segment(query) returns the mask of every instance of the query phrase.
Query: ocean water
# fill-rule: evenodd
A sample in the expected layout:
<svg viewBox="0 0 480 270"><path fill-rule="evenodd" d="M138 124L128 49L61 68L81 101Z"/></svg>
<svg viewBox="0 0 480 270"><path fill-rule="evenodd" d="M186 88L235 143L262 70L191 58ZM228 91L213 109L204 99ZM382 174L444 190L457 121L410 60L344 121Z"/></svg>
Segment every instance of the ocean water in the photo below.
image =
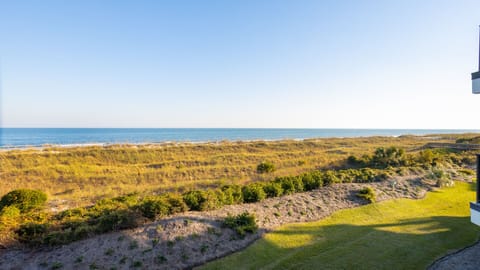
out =
<svg viewBox="0 0 480 270"><path fill-rule="evenodd" d="M0 128L0 148L14 148L47 145L73 145L96 144L137 143L186 142L184 141L197 142L217 141L226 140L234 141L241 140L269 140L323 138L328 137L351 137L374 136L386 136L415 135L457 133L480 132L476 130L418 129L265 129L247 128L243 129L227 128Z"/></svg>

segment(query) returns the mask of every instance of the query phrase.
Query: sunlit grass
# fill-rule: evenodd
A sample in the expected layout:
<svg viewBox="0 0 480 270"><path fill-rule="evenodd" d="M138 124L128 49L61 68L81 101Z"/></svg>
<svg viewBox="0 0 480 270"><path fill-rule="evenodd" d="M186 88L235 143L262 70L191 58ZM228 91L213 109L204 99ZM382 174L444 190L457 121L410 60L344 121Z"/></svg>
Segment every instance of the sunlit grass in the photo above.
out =
<svg viewBox="0 0 480 270"><path fill-rule="evenodd" d="M471 184L457 182L455 187L429 192L425 198L421 200L398 199L356 208L339 211L322 221L288 225L282 227L267 235L245 250L206 265L203 269L424 269L437 258L451 251L473 243L478 239L480 231L478 227L469 222L469 204L475 197Z"/></svg>
<svg viewBox="0 0 480 270"><path fill-rule="evenodd" d="M270 180L277 176L295 175L320 168L334 166L350 155L360 155L372 152L376 147L397 146L412 151L428 141L422 137L370 137L368 138L337 138L297 141L290 140L270 142L230 142L197 144L125 145L64 148L56 147L37 150L22 150L0 151L0 196L14 189L22 188L39 189L47 193L50 199L65 199L70 206L90 204L99 198L117 196L133 192L163 192L169 190L177 191L221 184L243 184L250 181ZM256 168L259 163L264 161L272 162L277 169L273 173L266 175L257 175Z"/></svg>

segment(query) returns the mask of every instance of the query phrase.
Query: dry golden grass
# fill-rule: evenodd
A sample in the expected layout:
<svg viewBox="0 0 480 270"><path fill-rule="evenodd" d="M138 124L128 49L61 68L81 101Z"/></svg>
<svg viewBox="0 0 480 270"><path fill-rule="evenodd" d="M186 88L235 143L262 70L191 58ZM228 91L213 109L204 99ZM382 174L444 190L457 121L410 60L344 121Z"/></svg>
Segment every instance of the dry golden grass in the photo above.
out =
<svg viewBox="0 0 480 270"><path fill-rule="evenodd" d="M428 142L454 142L458 138L470 135L439 135L434 136L371 137L357 138L336 138L295 141L291 140L267 142L263 141L247 142L230 142L195 144L183 143L179 144L137 145L123 145L78 147L72 148L51 147L40 149L14 150L0 152L0 196L12 190L20 188L38 189L46 192L51 200L66 200L65 204L72 206L80 206L89 204L99 198L115 196L133 192L154 193L170 190L179 191L195 188L232 183L242 184L249 181L270 180L276 176L295 175L318 168L332 167L340 164L350 155L358 155L372 153L375 148L389 146L397 146L412 151ZM278 170L270 174L258 174L255 167L262 161L272 162Z"/></svg>

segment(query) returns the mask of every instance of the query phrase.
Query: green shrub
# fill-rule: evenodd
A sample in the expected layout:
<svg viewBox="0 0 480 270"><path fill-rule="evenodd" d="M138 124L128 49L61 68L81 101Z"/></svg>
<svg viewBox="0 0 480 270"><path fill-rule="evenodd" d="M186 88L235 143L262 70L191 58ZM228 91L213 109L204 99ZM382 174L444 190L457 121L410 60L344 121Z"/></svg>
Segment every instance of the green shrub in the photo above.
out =
<svg viewBox="0 0 480 270"><path fill-rule="evenodd" d="M266 194L263 188L263 185L259 183L254 183L244 186L242 189L243 198L244 202L248 203L257 202L261 201L266 198Z"/></svg>
<svg viewBox="0 0 480 270"><path fill-rule="evenodd" d="M219 208L226 204L227 200L227 198L226 196L221 189L216 189L212 190L208 190L213 193L216 198L217 201L214 209Z"/></svg>
<svg viewBox="0 0 480 270"><path fill-rule="evenodd" d="M0 231L7 227L11 227L17 225L20 220L21 213L19 209L17 207L13 206L6 206L0 210Z"/></svg>
<svg viewBox="0 0 480 270"><path fill-rule="evenodd" d="M362 168L357 175L356 180L356 182L363 182L361 183L370 182L374 182L376 179L376 175L375 171L369 168Z"/></svg>
<svg viewBox="0 0 480 270"><path fill-rule="evenodd" d="M23 213L27 212L31 210L39 208L43 206L47 200L47 195L41 191L37 190L21 189L17 189L19 190L14 190L4 195L0 200L0 209L9 206L15 206Z"/></svg>
<svg viewBox="0 0 480 270"><path fill-rule="evenodd" d="M283 190L283 193L287 195L292 194L296 192L295 186L292 180L291 181L291 177L279 177L275 179L275 182L280 184Z"/></svg>
<svg viewBox="0 0 480 270"><path fill-rule="evenodd" d="M2 218L15 219L19 217L21 213L19 209L15 206L5 206L7 207L3 207L0 211L0 218Z"/></svg>
<svg viewBox="0 0 480 270"><path fill-rule="evenodd" d="M334 183L339 183L340 181L340 180L334 172L330 170L329 170L325 172L324 172L322 176L322 182L324 186L326 186L330 185Z"/></svg>
<svg viewBox="0 0 480 270"><path fill-rule="evenodd" d="M165 216L169 214L170 212L170 208L171 208L169 203L165 197L156 196L154 197L150 197L146 198L141 202L139 206L138 206L143 216L153 220L154 219L158 216Z"/></svg>
<svg viewBox="0 0 480 270"><path fill-rule="evenodd" d="M183 199L186 204L190 210L197 211L202 211L216 209L222 206L222 202L215 191L211 190L203 191L205 190L196 190L187 192L183 195Z"/></svg>
<svg viewBox="0 0 480 270"><path fill-rule="evenodd" d="M94 206L90 208L87 209L87 213L86 214L92 217L98 217L102 215L106 212L113 211L121 209L129 209L128 205L124 202L114 199L116 198L111 198L109 199L102 199L96 202Z"/></svg>
<svg viewBox="0 0 480 270"><path fill-rule="evenodd" d="M118 230L133 228L137 226L137 221L138 217L133 211L125 209L119 209L114 211L106 211L101 214L94 222L97 226L96 231L100 233L108 232Z"/></svg>
<svg viewBox="0 0 480 270"><path fill-rule="evenodd" d="M82 239L80 238L75 238L76 236L73 231L68 230L66 231L55 231L47 233L39 239L43 245L47 245L52 246L66 244L76 240Z"/></svg>
<svg viewBox="0 0 480 270"><path fill-rule="evenodd" d="M243 203L243 198L242 187L238 185L226 185L221 188L221 189L225 197L224 204L227 205L238 204Z"/></svg>
<svg viewBox="0 0 480 270"><path fill-rule="evenodd" d="M255 217L254 214L250 214L247 212L245 212L241 214L236 216L230 216L226 217L223 224L226 227L233 229L239 236L244 237L246 233L254 233L257 231L258 227L256 223Z"/></svg>
<svg viewBox="0 0 480 270"><path fill-rule="evenodd" d="M417 155L417 162L421 164L422 165L433 165L435 160L437 159L437 158L433 151L429 149L425 149L427 150L420 151Z"/></svg>
<svg viewBox="0 0 480 270"><path fill-rule="evenodd" d="M339 171L335 174L338 178L338 182L345 183L359 182L359 178L361 174L361 169L349 169L345 170Z"/></svg>
<svg viewBox="0 0 480 270"><path fill-rule="evenodd" d="M374 189L370 187L365 187L357 193L357 197L363 198L364 199L370 202L370 203L374 203L376 200L376 195Z"/></svg>
<svg viewBox="0 0 480 270"><path fill-rule="evenodd" d="M377 173L375 177L375 181L383 181L388 179L392 176L389 171L385 171L383 172Z"/></svg>
<svg viewBox="0 0 480 270"><path fill-rule="evenodd" d="M264 184L263 188L265 192L267 197L271 198L272 197L278 197L282 195L283 194L283 190L281 184L276 182L269 182L265 184Z"/></svg>
<svg viewBox="0 0 480 270"><path fill-rule="evenodd" d="M60 262L54 262L50 268L51 270L55 270L63 268L63 264Z"/></svg>
<svg viewBox="0 0 480 270"><path fill-rule="evenodd" d="M184 212L188 211L188 207L181 196L176 194L167 194L166 197L166 199L169 205L169 214L181 213Z"/></svg>
<svg viewBox="0 0 480 270"><path fill-rule="evenodd" d="M450 177L445 171L438 169L434 169L430 171L430 172L427 176L427 178L435 180L444 179L449 179Z"/></svg>
<svg viewBox="0 0 480 270"><path fill-rule="evenodd" d="M30 222L25 224L20 225L20 226L15 232L19 241L22 242L28 243L31 245L38 245L43 243L43 239L48 230L49 226L47 224Z"/></svg>
<svg viewBox="0 0 480 270"><path fill-rule="evenodd" d="M304 187L303 182L301 177L297 176L293 177L291 177L291 181L292 181L295 188L295 192L302 192L304 191Z"/></svg>
<svg viewBox="0 0 480 270"><path fill-rule="evenodd" d="M433 169L427 176L427 178L434 180L436 180L436 186L439 187L453 187L455 184L453 180L451 180L451 176L449 174L442 170L438 169Z"/></svg>
<svg viewBox="0 0 480 270"><path fill-rule="evenodd" d="M405 151L402 149L395 147L391 147L385 148L381 147L376 149L373 156L371 160L371 165L375 167L381 168L385 168L389 166L396 166L405 165L406 161L406 158Z"/></svg>
<svg viewBox="0 0 480 270"><path fill-rule="evenodd" d="M477 137L464 138L460 138L456 140L456 143L460 143L475 144L480 144L480 136L475 136Z"/></svg>
<svg viewBox="0 0 480 270"><path fill-rule="evenodd" d="M304 185L301 177L298 177L289 176L285 177L280 177L276 178L274 182L279 183L280 183L284 194L291 194L304 191Z"/></svg>
<svg viewBox="0 0 480 270"><path fill-rule="evenodd" d="M216 190L208 190L204 192L205 196L205 200L204 201L201 205L201 211L217 209L223 206L222 199L223 195L224 194L220 192L220 193ZM220 198L218 197L221 196Z"/></svg>
<svg viewBox="0 0 480 270"><path fill-rule="evenodd" d="M303 174L301 178L303 184L304 190L309 191L320 188L323 184L322 177L321 173L317 171L318 172L307 173Z"/></svg>
<svg viewBox="0 0 480 270"><path fill-rule="evenodd" d="M470 169L461 169L457 170L459 173L470 176L475 174L475 171L474 171Z"/></svg>
<svg viewBox="0 0 480 270"><path fill-rule="evenodd" d="M461 163L468 166L474 166L476 163L476 157L473 155L465 157L464 156L461 160Z"/></svg>
<svg viewBox="0 0 480 270"><path fill-rule="evenodd" d="M195 211L201 211L201 204L203 203L204 199L204 192L200 190L192 190L194 191L190 191L183 194L183 199L186 204L190 210Z"/></svg>
<svg viewBox="0 0 480 270"><path fill-rule="evenodd" d="M451 187L455 186L455 182L453 180L446 178L439 178L438 180L437 178L436 185L438 187Z"/></svg>
<svg viewBox="0 0 480 270"><path fill-rule="evenodd" d="M261 174L264 173L270 173L274 171L275 171L275 167L273 163L267 162L261 162L257 167L257 172Z"/></svg>
<svg viewBox="0 0 480 270"><path fill-rule="evenodd" d="M73 209L68 209L61 212L56 215L55 218L59 220L69 219L80 218L86 215L86 209L84 208L71 208Z"/></svg>
<svg viewBox="0 0 480 270"><path fill-rule="evenodd" d="M74 229L73 233L74 235L74 239L83 239L93 235L95 231L95 229L94 227L84 223L82 223Z"/></svg>
<svg viewBox="0 0 480 270"><path fill-rule="evenodd" d="M129 207L132 207L138 204L139 202L139 198L137 193L134 193L126 195L117 197L110 199L114 202L118 202L123 204Z"/></svg>

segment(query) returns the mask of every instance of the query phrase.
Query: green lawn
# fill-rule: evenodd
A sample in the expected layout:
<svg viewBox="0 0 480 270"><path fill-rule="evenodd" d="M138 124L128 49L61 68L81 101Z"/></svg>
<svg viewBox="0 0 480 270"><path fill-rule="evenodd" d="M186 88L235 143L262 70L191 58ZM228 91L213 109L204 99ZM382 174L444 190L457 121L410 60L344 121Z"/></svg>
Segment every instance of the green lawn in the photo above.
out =
<svg viewBox="0 0 480 270"><path fill-rule="evenodd" d="M336 212L331 217L315 222L286 225L267 235L245 250L205 265L201 269L371 269L424 269L437 258L451 251L474 243L479 238L480 228L470 223L469 216L469 201L474 200L474 184L469 184L457 182L455 187L428 193L425 199L419 200L399 199Z"/></svg>

